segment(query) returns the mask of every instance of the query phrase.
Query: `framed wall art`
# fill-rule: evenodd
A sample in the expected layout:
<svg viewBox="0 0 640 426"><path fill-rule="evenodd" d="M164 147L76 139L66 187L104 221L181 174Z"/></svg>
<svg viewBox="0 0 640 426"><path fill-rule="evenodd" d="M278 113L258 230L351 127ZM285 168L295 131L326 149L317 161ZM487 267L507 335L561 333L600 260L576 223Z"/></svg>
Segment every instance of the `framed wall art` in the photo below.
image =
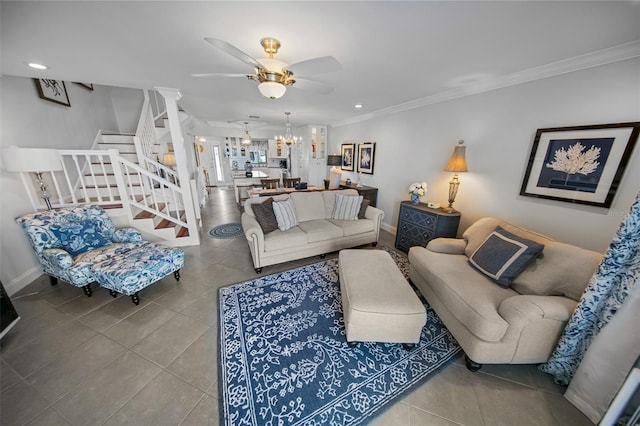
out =
<svg viewBox="0 0 640 426"><path fill-rule="evenodd" d="M93 84L89 83L80 82L76 82L74 83L90 91L93 91L94 89Z"/></svg>
<svg viewBox="0 0 640 426"><path fill-rule="evenodd" d="M34 79L35 84L40 98L63 105L70 107L69 99L64 81L60 80L44 79Z"/></svg>
<svg viewBox="0 0 640 426"><path fill-rule="evenodd" d="M374 167L375 151L375 142L366 142L358 145L358 172L369 174L373 174Z"/></svg>
<svg viewBox="0 0 640 426"><path fill-rule="evenodd" d="M355 171L355 143L347 143L341 145L341 152L342 160L341 169L347 171Z"/></svg>
<svg viewBox="0 0 640 426"><path fill-rule="evenodd" d="M541 129L537 130L520 193L521 195L582 204L606 208L610 207L640 132L640 122L621 123Z"/></svg>

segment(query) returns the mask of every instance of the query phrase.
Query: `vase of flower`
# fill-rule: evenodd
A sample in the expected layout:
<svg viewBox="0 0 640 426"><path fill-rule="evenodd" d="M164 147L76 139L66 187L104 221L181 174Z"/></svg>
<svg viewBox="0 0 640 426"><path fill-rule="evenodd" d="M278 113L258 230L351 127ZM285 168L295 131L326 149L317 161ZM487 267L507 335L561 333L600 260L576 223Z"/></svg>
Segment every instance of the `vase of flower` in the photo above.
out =
<svg viewBox="0 0 640 426"><path fill-rule="evenodd" d="M419 183L414 183L410 185L409 190L409 194L411 198L411 203L416 205L420 203L420 198L426 194L427 190L427 182L417 182Z"/></svg>

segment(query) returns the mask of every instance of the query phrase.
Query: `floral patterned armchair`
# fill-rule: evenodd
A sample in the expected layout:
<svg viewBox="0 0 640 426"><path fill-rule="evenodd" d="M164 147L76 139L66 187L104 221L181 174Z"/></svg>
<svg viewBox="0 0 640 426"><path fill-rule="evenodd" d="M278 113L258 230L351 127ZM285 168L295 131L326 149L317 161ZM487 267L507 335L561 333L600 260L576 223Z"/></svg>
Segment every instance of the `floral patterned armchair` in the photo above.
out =
<svg viewBox="0 0 640 426"><path fill-rule="evenodd" d="M29 214L16 219L25 231L45 273L50 276L51 284L55 285L59 279L82 289L88 297L92 294L91 283L96 282L104 287L101 277L116 275L122 272L120 266L133 259L142 258L148 252L159 253L151 263L147 262L143 265L138 264L140 271L134 271L134 277L128 276L128 287L123 288L124 283L105 283L115 298L115 291L130 295L135 294L134 303L137 303L137 291L173 272L177 280L179 278L178 270L183 266L184 259L182 250L162 246L158 244L143 241L141 233L133 228L124 228L116 229L109 217L101 207L96 205L85 205L51 210ZM162 271L150 273L144 268Z"/></svg>

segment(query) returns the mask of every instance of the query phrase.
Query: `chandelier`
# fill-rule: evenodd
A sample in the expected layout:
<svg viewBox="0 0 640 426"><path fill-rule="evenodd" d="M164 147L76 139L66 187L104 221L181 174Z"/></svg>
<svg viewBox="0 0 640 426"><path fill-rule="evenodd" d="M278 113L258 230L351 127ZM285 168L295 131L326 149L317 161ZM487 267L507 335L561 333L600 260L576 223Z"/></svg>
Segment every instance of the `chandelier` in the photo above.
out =
<svg viewBox="0 0 640 426"><path fill-rule="evenodd" d="M244 122L245 126L245 134L243 135L242 142L243 145L251 145L252 141L251 140L251 136L249 135L248 128L248 122Z"/></svg>
<svg viewBox="0 0 640 426"><path fill-rule="evenodd" d="M284 142L288 146L301 142L301 138L293 136L289 119L291 112L285 112L286 118L287 119L286 124L285 132L284 136L277 136L276 139L277 141Z"/></svg>

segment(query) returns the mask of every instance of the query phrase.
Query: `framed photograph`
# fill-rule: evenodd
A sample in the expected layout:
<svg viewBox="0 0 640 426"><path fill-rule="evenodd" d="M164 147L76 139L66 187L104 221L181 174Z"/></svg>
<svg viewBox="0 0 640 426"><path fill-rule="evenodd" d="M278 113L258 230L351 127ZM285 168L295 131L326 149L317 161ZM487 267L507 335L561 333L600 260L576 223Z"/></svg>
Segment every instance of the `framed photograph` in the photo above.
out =
<svg viewBox="0 0 640 426"><path fill-rule="evenodd" d="M521 195L582 204L606 208L610 207L640 132L640 122L623 123L542 129L537 130L520 193Z"/></svg>
<svg viewBox="0 0 640 426"><path fill-rule="evenodd" d="M341 144L341 152L342 160L341 169L347 171L355 171L355 144L353 143Z"/></svg>
<svg viewBox="0 0 640 426"><path fill-rule="evenodd" d="M34 79L35 84L40 98L70 107L70 104L65 84L62 80L42 79Z"/></svg>
<svg viewBox="0 0 640 426"><path fill-rule="evenodd" d="M374 167L375 149L375 142L366 142L358 145L358 171L367 174L373 174Z"/></svg>
<svg viewBox="0 0 640 426"><path fill-rule="evenodd" d="M76 82L74 83L80 86L81 86L90 91L94 91L93 84L81 82Z"/></svg>

